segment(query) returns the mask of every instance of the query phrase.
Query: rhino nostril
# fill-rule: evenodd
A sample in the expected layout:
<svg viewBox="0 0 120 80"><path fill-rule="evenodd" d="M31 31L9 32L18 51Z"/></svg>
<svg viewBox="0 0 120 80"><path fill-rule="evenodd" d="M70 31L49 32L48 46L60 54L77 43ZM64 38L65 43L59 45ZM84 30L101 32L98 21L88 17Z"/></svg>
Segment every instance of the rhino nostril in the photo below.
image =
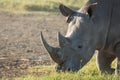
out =
<svg viewBox="0 0 120 80"><path fill-rule="evenodd" d="M70 67L69 69L68 67L67 71L71 71Z"/></svg>

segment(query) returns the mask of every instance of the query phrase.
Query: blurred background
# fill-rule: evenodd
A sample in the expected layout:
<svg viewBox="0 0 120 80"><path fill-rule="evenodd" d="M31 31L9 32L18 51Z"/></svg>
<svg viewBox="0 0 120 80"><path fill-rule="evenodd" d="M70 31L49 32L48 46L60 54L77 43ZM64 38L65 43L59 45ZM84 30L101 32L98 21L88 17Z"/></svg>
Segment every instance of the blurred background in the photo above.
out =
<svg viewBox="0 0 120 80"><path fill-rule="evenodd" d="M13 12L16 11L14 12L18 11L16 12L22 12L26 11L31 12L45 12L43 11L48 12L57 12L58 11L58 7L60 3L61 3L73 8L73 9L77 9L81 7L86 0L74 0L76 1L72 0L0 0L0 10Z"/></svg>

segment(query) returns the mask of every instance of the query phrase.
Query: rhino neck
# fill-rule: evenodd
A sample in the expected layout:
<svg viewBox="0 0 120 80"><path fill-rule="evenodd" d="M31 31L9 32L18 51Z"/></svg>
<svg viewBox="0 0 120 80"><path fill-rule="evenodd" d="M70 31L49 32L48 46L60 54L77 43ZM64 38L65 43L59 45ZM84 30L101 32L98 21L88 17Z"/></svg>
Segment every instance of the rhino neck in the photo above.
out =
<svg viewBox="0 0 120 80"><path fill-rule="evenodd" d="M96 27L97 33L96 31L97 36L96 36L98 41L97 42L97 48L100 49L104 49L106 44L108 34L110 26L112 13L113 9L113 2L112 1L114 0L99 0L97 1L98 3L98 7L97 5L96 13L94 19L94 23L96 24L94 24Z"/></svg>

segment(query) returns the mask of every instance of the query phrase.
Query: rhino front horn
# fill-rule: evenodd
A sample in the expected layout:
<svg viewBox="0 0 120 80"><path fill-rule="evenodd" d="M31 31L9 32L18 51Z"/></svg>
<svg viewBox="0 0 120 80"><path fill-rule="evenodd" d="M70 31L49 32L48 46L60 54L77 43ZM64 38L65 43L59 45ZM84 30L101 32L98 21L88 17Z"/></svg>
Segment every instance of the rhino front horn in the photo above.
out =
<svg viewBox="0 0 120 80"><path fill-rule="evenodd" d="M70 40L69 40L65 37L59 32L58 33L58 37L59 45L60 47L65 46L69 44L70 44Z"/></svg>
<svg viewBox="0 0 120 80"><path fill-rule="evenodd" d="M49 45L44 38L42 32L40 33L41 41L44 47L50 55L54 62L55 60L56 63L60 63L61 62L60 57L61 56L56 53L59 51L59 48L55 48Z"/></svg>

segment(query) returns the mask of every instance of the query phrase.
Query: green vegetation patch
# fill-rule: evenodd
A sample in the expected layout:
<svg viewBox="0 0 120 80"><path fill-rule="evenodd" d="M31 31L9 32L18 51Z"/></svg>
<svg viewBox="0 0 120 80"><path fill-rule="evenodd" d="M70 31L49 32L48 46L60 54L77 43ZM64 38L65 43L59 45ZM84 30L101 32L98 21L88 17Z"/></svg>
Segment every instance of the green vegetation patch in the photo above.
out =
<svg viewBox="0 0 120 80"><path fill-rule="evenodd" d="M101 75L96 66L95 61L95 57L93 57L91 61L85 66L84 65L83 69L76 73L74 73L70 72L70 73L67 72L63 73L65 72L60 73L56 73L53 65L49 66L38 66L28 69L28 72L32 73L32 74L22 77L17 78L14 80L120 80L120 77L113 74L111 75L107 74L103 74ZM113 66L115 63L114 61Z"/></svg>

